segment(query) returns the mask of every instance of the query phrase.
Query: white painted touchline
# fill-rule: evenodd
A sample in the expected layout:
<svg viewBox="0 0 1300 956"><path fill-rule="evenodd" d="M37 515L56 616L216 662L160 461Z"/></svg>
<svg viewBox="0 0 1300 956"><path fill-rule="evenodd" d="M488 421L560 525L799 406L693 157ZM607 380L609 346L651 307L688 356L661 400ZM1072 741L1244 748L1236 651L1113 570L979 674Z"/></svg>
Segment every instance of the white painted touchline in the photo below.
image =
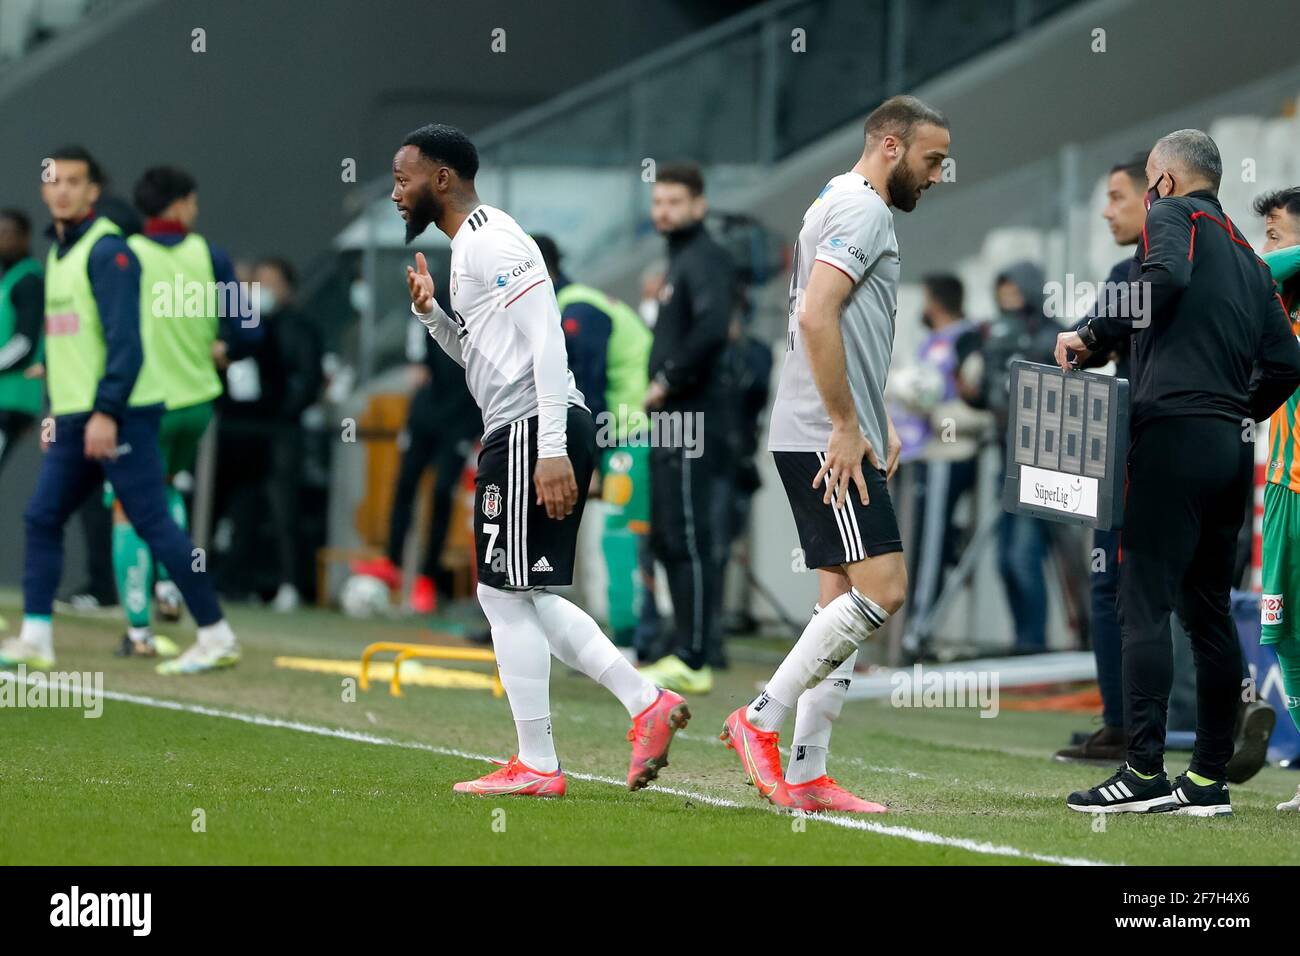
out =
<svg viewBox="0 0 1300 956"><path fill-rule="evenodd" d="M362 732L260 715L223 710L202 705L117 691L103 690L100 695L107 699L162 709L236 721L258 726L291 730L320 736L376 745L397 747L485 762L493 760L491 756L414 741L404 741ZM951 847L981 854L1001 856L1069 866L1099 866L1112 865L1102 861L1035 853L1010 846L944 835L909 827L884 824L859 817L837 816L821 813L807 815L806 819L819 823L909 840L914 842ZM747 804L690 790L653 784L646 789L693 800L716 807L768 811L782 815L786 812L767 803ZM565 774L575 779L626 788L625 780L567 770ZM18 677L11 672L0 670L0 679L17 683ZM34 683L36 676L26 677L26 683Z"/></svg>

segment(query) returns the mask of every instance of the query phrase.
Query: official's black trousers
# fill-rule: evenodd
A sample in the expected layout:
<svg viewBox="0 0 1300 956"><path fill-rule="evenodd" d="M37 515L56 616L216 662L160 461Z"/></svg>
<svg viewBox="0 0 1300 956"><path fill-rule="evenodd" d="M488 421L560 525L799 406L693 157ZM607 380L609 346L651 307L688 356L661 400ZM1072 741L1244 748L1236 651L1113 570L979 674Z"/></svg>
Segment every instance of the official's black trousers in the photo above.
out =
<svg viewBox="0 0 1300 956"><path fill-rule="evenodd" d="M1189 770L1216 780L1224 780L1226 763L1232 754L1234 721L1240 699L1242 663L1240 646L1230 611L1230 595L1237 535L1244 518L1242 503L1252 475L1253 444L1243 438L1243 426L1225 419L1187 416L1158 419L1141 428L1130 444L1125 522L1121 537L1120 598L1126 724L1129 732L1129 765L1146 774L1163 770L1167 712L1173 672L1170 614L1177 608L1191 638L1197 676L1197 735Z"/></svg>
<svg viewBox="0 0 1300 956"><path fill-rule="evenodd" d="M692 668L701 668L716 656L718 633L716 590L719 586L713 527L713 453L707 440L696 450L705 452L693 458L694 452L680 447L653 447L650 454L651 498L651 544L656 560L663 564L669 585L675 622L672 652Z"/></svg>

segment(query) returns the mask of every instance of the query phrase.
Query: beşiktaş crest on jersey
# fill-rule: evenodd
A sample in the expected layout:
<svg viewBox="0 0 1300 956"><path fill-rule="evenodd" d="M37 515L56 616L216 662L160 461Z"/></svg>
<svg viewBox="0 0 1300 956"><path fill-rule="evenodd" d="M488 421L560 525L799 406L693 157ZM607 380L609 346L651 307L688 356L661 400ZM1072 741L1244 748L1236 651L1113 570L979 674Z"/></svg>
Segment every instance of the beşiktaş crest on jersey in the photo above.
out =
<svg viewBox="0 0 1300 956"><path fill-rule="evenodd" d="M482 504L482 509L485 516L490 519L495 519L501 512L501 496L499 486L492 484L485 487Z"/></svg>

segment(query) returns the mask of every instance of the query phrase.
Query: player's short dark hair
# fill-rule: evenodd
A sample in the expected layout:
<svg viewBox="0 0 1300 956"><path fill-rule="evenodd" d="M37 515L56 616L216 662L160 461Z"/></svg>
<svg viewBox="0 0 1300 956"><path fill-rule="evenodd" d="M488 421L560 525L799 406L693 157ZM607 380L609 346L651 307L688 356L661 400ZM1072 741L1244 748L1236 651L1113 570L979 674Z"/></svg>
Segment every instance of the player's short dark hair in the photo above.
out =
<svg viewBox="0 0 1300 956"><path fill-rule="evenodd" d="M27 215L21 210L14 208L0 209L0 220L6 220L14 224L19 233L24 236L30 236L31 232L31 222Z"/></svg>
<svg viewBox="0 0 1300 956"><path fill-rule="evenodd" d="M699 166L689 162L663 164L656 171L655 180L658 183L679 184L685 186L694 198L703 195L705 186L703 176Z"/></svg>
<svg viewBox="0 0 1300 956"><path fill-rule="evenodd" d="M443 164L454 170L461 179L473 182L479 167L479 158L475 146L461 130L450 125L434 123L418 128L407 135L402 144L415 146L425 158L433 162Z"/></svg>
<svg viewBox="0 0 1300 956"><path fill-rule="evenodd" d="M269 267L279 272L289 287L296 290L298 282L297 273L293 266L284 258L279 256L267 256L261 258L254 263L254 268Z"/></svg>
<svg viewBox="0 0 1300 956"><path fill-rule="evenodd" d="M1117 163L1111 167L1110 174L1122 173L1128 176L1139 190L1146 190L1146 167L1149 153L1145 151L1139 151L1127 159Z"/></svg>
<svg viewBox="0 0 1300 956"><path fill-rule="evenodd" d="M906 146L910 144L917 127L928 124L948 129L949 121L943 113L912 95L897 95L885 101L869 114L864 125L864 138L868 144L873 144L885 135L896 135Z"/></svg>
<svg viewBox="0 0 1300 956"><path fill-rule="evenodd" d="M541 252L545 267L548 273L552 275L559 275L559 265L562 255L557 244L553 238L545 234L535 234L531 236Z"/></svg>
<svg viewBox="0 0 1300 956"><path fill-rule="evenodd" d="M197 191L197 183L193 176L179 168L167 166L157 166L146 170L135 185L133 197L136 208L145 216L156 217L175 201L186 197Z"/></svg>
<svg viewBox="0 0 1300 956"><path fill-rule="evenodd" d="M67 145L51 152L47 158L54 160L56 164L59 160L68 161L82 161L86 163L88 171L88 178L93 183L103 185L105 178L102 168L89 151L84 147L77 145Z"/></svg>
<svg viewBox="0 0 1300 956"><path fill-rule="evenodd" d="M962 316L964 303L964 287L960 279L954 275L947 273L933 273L922 277L922 286L936 302L948 313L955 316Z"/></svg>
<svg viewBox="0 0 1300 956"><path fill-rule="evenodd" d="M1291 187L1265 193L1255 199L1253 203L1254 212L1262 218L1270 213L1279 210L1300 221L1300 187Z"/></svg>

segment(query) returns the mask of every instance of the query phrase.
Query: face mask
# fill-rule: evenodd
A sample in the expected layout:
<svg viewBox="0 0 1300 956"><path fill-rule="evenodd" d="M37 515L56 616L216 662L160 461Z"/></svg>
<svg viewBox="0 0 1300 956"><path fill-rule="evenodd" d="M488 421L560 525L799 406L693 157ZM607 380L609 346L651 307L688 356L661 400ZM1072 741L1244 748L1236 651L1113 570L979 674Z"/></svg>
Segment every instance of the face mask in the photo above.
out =
<svg viewBox="0 0 1300 956"><path fill-rule="evenodd" d="M641 299L638 309L640 315L647 327L653 329L656 323L659 304L657 300L653 298Z"/></svg>
<svg viewBox="0 0 1300 956"><path fill-rule="evenodd" d="M271 314L276 310L278 303L274 292L267 288L259 286L259 306L261 314Z"/></svg>
<svg viewBox="0 0 1300 956"><path fill-rule="evenodd" d="M1149 211L1153 203L1161 198L1158 192L1158 188L1161 182L1165 179L1167 174L1162 173L1150 189L1145 193L1145 208ZM1172 178L1170 178L1172 192Z"/></svg>
<svg viewBox="0 0 1300 956"><path fill-rule="evenodd" d="M363 281L356 281L349 288L349 299L352 309L360 314L364 314L368 311L371 301L370 289L367 283Z"/></svg>

